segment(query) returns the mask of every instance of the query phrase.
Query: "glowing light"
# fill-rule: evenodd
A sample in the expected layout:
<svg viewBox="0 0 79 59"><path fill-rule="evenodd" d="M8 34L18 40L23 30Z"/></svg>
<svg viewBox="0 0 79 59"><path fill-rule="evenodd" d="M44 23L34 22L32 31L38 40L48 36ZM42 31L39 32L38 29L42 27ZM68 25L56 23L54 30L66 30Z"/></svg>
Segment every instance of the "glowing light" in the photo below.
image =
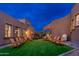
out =
<svg viewBox="0 0 79 59"><path fill-rule="evenodd" d="M31 37L32 33L33 33L32 30L29 29L25 32L27 37Z"/></svg>

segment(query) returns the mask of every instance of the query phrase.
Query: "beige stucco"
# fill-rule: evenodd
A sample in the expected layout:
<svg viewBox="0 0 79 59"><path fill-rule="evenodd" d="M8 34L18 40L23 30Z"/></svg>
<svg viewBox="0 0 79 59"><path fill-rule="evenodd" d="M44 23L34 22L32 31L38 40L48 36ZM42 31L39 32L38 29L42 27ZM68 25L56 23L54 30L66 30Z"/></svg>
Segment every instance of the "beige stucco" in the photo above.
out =
<svg viewBox="0 0 79 59"><path fill-rule="evenodd" d="M15 37L15 35L14 31L15 27L19 27L21 30L21 34L23 29L24 30L26 31L28 27L27 23L23 23L17 20L16 20L12 17L4 13L0 13L0 45L3 45L9 43L9 39L5 39L5 24L9 24L13 26L13 37Z"/></svg>
<svg viewBox="0 0 79 59"><path fill-rule="evenodd" d="M72 20L76 21L74 20L77 20L75 18L78 13L79 15L79 3L75 4L74 5L72 8L70 13L63 17L55 20L51 22L51 23L46 26L49 27L54 27L52 26L57 27L52 29L51 28L52 33L56 36L59 36L57 35L62 36L64 34L66 34L71 37L71 41L72 40L78 41L77 40L79 41L79 35L78 37L79 33L79 26L76 27L76 25L74 30L71 29L72 25Z"/></svg>

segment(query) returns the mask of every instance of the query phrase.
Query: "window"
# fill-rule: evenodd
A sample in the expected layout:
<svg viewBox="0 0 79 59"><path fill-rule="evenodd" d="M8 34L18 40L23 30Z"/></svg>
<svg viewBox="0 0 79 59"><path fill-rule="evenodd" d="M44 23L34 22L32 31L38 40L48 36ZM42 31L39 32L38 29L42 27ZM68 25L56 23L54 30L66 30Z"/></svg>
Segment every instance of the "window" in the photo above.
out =
<svg viewBox="0 0 79 59"><path fill-rule="evenodd" d="M21 35L21 30L22 29L18 28L18 37L22 36Z"/></svg>
<svg viewBox="0 0 79 59"><path fill-rule="evenodd" d="M75 29L75 20L73 20L72 23L72 29Z"/></svg>
<svg viewBox="0 0 79 59"><path fill-rule="evenodd" d="M74 31L75 27L75 19L72 19L71 22L71 26L70 31L71 33L73 29Z"/></svg>
<svg viewBox="0 0 79 59"><path fill-rule="evenodd" d="M76 18L76 26L79 26L79 15L77 15Z"/></svg>
<svg viewBox="0 0 79 59"><path fill-rule="evenodd" d="M5 37L12 37L13 35L13 27L11 25L7 24L5 24Z"/></svg>
<svg viewBox="0 0 79 59"><path fill-rule="evenodd" d="M25 36L25 30L22 29L22 36Z"/></svg>
<svg viewBox="0 0 79 59"><path fill-rule="evenodd" d="M75 20L74 18L71 22L71 31L75 29L75 26L79 26L79 14L77 14L75 18Z"/></svg>
<svg viewBox="0 0 79 59"><path fill-rule="evenodd" d="M15 33L16 37L20 37L21 36L21 32L20 28L16 27L15 29Z"/></svg>

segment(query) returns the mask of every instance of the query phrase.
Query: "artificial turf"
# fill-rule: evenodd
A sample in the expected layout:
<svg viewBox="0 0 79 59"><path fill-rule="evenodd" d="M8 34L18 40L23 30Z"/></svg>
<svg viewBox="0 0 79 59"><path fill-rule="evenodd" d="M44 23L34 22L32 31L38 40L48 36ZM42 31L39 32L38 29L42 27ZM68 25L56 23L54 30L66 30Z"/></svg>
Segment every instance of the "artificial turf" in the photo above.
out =
<svg viewBox="0 0 79 59"><path fill-rule="evenodd" d="M17 48L9 47L1 49L0 50L0 55L13 56L56 56L62 53L66 52L70 50L72 50L72 48L68 46L64 45L58 45L53 43L49 41L41 40L43 39L40 39L36 40L28 41L19 47Z"/></svg>

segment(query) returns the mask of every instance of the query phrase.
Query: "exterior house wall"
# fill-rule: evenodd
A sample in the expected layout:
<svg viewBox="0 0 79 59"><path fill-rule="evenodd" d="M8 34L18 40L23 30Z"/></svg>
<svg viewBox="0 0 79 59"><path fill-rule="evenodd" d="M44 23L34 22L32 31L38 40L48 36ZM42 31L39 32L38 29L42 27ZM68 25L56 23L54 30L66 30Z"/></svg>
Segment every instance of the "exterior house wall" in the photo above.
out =
<svg viewBox="0 0 79 59"><path fill-rule="evenodd" d="M10 16L3 13L0 13L0 45L3 45L9 43L9 39L5 39L5 25L8 24L12 25L13 29L12 33L13 33L12 37L15 37L15 28L18 27L19 27L21 31L21 35L22 35L22 31L27 29L27 24L25 24L21 22L16 20Z"/></svg>
<svg viewBox="0 0 79 59"><path fill-rule="evenodd" d="M1 16L0 19L0 39L1 41L4 36L4 32L3 34L4 30L3 32L4 28L4 20L2 20Z"/></svg>
<svg viewBox="0 0 79 59"><path fill-rule="evenodd" d="M52 28L53 26L57 28L49 29L53 31L52 32L55 36L58 35L62 36L64 33L71 37L71 41L72 40L78 41L77 40L79 41L79 35L78 37L79 33L79 26L76 26L76 16L79 15L79 4L77 3L78 4L74 4L73 8L72 8L70 13L66 16L62 18L55 20L47 26Z"/></svg>
<svg viewBox="0 0 79 59"><path fill-rule="evenodd" d="M76 16L79 15L79 4L78 3L74 5L71 11L71 21L74 20L75 22L75 24L76 25ZM77 26L75 26L74 25L74 29L71 33L71 39L75 41L79 41L79 35L78 37L79 33L79 26L75 27Z"/></svg>
<svg viewBox="0 0 79 59"><path fill-rule="evenodd" d="M53 27L54 26L56 28L51 29L54 36L58 36L58 35L62 36L64 34L69 34L69 23L70 19L69 21L70 17L70 14L62 18L55 20L47 26Z"/></svg>

